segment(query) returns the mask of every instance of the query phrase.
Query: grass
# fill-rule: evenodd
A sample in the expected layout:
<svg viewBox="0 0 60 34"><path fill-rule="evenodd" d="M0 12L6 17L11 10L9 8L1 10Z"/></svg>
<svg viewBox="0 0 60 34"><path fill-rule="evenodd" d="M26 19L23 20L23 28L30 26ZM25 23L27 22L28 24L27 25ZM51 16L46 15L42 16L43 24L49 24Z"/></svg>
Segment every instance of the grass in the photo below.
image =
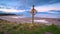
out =
<svg viewBox="0 0 60 34"><path fill-rule="evenodd" d="M37 23L31 24L33 23L19 23L21 24L13 23L8 22L10 21L2 20L0 18L0 34L45 34L46 32L56 34L60 34L60 26L54 25L55 24L49 25L41 24Z"/></svg>

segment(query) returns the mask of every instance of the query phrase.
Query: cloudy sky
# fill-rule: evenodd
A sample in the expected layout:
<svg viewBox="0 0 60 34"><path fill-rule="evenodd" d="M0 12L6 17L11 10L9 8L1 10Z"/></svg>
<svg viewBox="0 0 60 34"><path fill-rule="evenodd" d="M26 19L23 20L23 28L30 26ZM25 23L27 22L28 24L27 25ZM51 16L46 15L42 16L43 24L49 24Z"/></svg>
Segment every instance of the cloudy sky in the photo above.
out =
<svg viewBox="0 0 60 34"><path fill-rule="evenodd" d="M60 0L0 0L0 14L3 13L11 13L19 15L26 17L31 17L30 10L31 12L32 6L33 5L35 5L35 9L37 10L37 15L36 13L35 17L39 17L52 18L60 18Z"/></svg>

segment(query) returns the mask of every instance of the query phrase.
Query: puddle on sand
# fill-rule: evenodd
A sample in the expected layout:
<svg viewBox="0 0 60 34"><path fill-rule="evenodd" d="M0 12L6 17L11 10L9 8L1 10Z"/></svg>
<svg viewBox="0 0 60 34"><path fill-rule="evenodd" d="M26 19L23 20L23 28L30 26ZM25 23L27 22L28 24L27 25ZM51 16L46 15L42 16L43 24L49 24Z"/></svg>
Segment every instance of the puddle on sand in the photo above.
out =
<svg viewBox="0 0 60 34"><path fill-rule="evenodd" d="M34 20L34 22L35 22L38 23L36 22L42 23L48 25L49 25L53 24L48 21L43 19L44 20ZM31 19L31 21L32 21L32 20Z"/></svg>
<svg viewBox="0 0 60 34"><path fill-rule="evenodd" d="M24 17L18 16L11 16L8 18L16 18L17 19L22 18Z"/></svg>
<svg viewBox="0 0 60 34"><path fill-rule="evenodd" d="M34 22L39 22L46 23L50 23L48 21L44 20L34 20Z"/></svg>

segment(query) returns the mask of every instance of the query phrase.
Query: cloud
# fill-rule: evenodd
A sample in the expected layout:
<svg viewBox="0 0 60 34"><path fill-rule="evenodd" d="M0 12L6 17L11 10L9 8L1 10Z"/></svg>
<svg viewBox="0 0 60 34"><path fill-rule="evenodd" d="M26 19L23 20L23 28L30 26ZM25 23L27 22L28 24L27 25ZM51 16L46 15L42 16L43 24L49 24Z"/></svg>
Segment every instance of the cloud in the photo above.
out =
<svg viewBox="0 0 60 34"><path fill-rule="evenodd" d="M24 12L26 10L22 10L12 9L0 8L0 11L3 11L8 13L9 12Z"/></svg>
<svg viewBox="0 0 60 34"><path fill-rule="evenodd" d="M0 5L3 5L7 7L12 7L10 8L14 7L16 9L27 9L33 5L34 4L36 6L49 5L49 4L60 3L60 0L0 0Z"/></svg>
<svg viewBox="0 0 60 34"><path fill-rule="evenodd" d="M38 12L45 12L51 10L60 10L60 8L58 8L52 7L54 8L50 7L52 8L48 7L44 7L38 6L40 7L35 7Z"/></svg>
<svg viewBox="0 0 60 34"><path fill-rule="evenodd" d="M60 4L60 3L57 3L57 4L52 4L52 5L37 6L35 8L38 12L46 12L50 10L60 10L60 5L58 5L58 4ZM57 6L56 6L57 5Z"/></svg>
<svg viewBox="0 0 60 34"><path fill-rule="evenodd" d="M60 0L0 0L0 11L9 12L9 13L12 12L16 14L23 14L25 16L29 15L30 18L30 14L28 13L31 9L30 7L32 7L33 4L35 5L35 8L37 10L37 12L41 12L39 14L44 14L44 15L41 15L42 17L60 17L59 15L60 15L60 13L58 13L57 11L54 11L54 12L49 10L60 10ZM37 17L40 16L40 15L37 15ZM59 15L56 15L56 14L59 14ZM44 13L41 13L44 12ZM17 13L16 13L17 12ZM45 12L46 12L46 13ZM46 16L45 15L46 15Z"/></svg>

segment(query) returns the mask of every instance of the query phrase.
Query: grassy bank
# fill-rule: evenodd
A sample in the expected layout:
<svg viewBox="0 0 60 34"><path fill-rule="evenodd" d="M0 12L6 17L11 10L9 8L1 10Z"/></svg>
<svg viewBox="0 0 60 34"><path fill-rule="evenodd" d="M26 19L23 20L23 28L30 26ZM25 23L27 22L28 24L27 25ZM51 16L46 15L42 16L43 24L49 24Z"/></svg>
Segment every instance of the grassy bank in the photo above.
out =
<svg viewBox="0 0 60 34"><path fill-rule="evenodd" d="M40 34L51 33L56 34L60 34L60 26L57 26L53 24L52 25L48 25L35 23L34 24L30 23L26 23L22 24L22 23L19 24L15 23L11 23L5 20L1 20L0 18L0 34Z"/></svg>

